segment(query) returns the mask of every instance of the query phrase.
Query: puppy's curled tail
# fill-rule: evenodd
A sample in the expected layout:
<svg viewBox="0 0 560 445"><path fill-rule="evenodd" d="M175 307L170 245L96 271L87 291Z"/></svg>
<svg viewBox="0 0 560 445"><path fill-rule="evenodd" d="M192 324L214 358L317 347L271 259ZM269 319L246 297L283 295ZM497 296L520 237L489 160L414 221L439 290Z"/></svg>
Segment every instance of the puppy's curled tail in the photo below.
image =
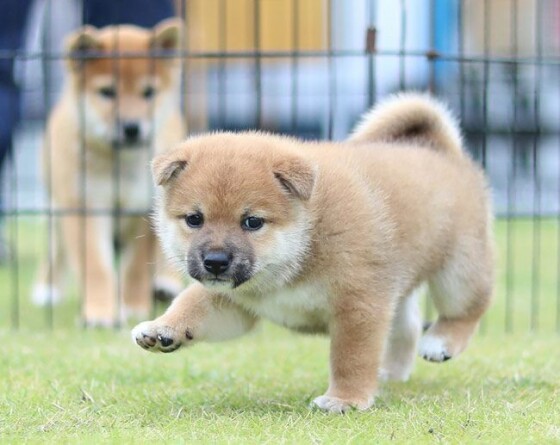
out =
<svg viewBox="0 0 560 445"><path fill-rule="evenodd" d="M364 115L361 121L354 130L349 139L350 142L362 143L373 142L408 142L428 145L435 150L458 156L462 156L462 139L458 123L456 119L444 104L436 100L427 94L415 93L402 93L393 96L382 102Z"/></svg>

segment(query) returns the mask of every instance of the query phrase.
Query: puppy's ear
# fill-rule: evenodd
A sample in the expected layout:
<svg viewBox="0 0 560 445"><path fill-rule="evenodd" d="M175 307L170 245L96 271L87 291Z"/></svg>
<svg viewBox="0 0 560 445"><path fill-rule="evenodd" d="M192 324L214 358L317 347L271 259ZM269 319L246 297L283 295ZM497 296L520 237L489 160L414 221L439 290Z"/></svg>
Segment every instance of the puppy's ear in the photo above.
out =
<svg viewBox="0 0 560 445"><path fill-rule="evenodd" d="M151 42L151 48L158 50L175 50L179 48L181 43L183 27L183 21L179 18L171 18L162 21L153 28L153 36Z"/></svg>
<svg viewBox="0 0 560 445"><path fill-rule="evenodd" d="M153 180L157 186L164 186L174 179L186 168L188 163L186 157L182 157L180 151L176 150L172 152L160 155L154 158L151 164Z"/></svg>
<svg viewBox="0 0 560 445"><path fill-rule="evenodd" d="M66 38L65 45L65 49L68 56L68 63L71 69L75 70L80 68L88 60L79 57L84 57L91 53L102 50L102 45L97 36L97 28L88 25L83 27L79 30L71 34Z"/></svg>
<svg viewBox="0 0 560 445"><path fill-rule="evenodd" d="M287 159L283 159L277 162L273 170L275 176L285 190L291 194L304 201L309 200L312 194L317 175L317 168L306 160L296 157Z"/></svg>

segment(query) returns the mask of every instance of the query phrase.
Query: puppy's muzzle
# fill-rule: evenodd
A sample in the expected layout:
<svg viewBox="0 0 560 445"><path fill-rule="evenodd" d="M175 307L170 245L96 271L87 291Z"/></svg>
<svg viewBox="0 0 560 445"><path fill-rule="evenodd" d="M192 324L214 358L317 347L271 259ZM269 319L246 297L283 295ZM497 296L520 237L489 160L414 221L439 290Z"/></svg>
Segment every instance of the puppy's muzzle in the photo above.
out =
<svg viewBox="0 0 560 445"><path fill-rule="evenodd" d="M188 272L191 277L201 282L210 286L214 286L220 284L224 285L228 284L234 288L240 285L250 279L252 275L252 261L250 255L238 249L222 248L213 248L208 250L196 248L188 256Z"/></svg>
<svg viewBox="0 0 560 445"><path fill-rule="evenodd" d="M230 267L232 258L227 252L223 251L211 251L204 255L203 260L203 265L205 270L213 275L217 276L226 272Z"/></svg>

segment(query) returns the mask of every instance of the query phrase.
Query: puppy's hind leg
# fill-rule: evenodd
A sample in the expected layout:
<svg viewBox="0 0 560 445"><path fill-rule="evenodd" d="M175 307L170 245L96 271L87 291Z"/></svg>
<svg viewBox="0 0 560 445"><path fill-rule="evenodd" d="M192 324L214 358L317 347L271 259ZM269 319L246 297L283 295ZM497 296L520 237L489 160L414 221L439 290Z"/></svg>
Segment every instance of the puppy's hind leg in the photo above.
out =
<svg viewBox="0 0 560 445"><path fill-rule="evenodd" d="M419 349L419 355L429 361L440 362L445 361L461 353L466 347L470 339L476 330L483 314L489 305L492 296L493 266L491 249L477 256L457 255L449 261L447 265L430 280L430 292L439 315L438 319L426 332L420 342Z"/></svg>
<svg viewBox="0 0 560 445"><path fill-rule="evenodd" d="M416 356L417 346L421 331L421 319L418 305L418 301L420 290L417 289L398 303L394 316L379 375L381 380L407 381L411 374Z"/></svg>

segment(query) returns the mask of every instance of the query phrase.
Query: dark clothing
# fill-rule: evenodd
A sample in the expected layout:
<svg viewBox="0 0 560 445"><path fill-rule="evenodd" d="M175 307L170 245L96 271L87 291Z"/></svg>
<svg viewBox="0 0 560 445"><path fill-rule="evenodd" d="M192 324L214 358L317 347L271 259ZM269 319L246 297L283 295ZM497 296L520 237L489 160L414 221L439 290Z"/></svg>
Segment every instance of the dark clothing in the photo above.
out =
<svg viewBox="0 0 560 445"><path fill-rule="evenodd" d="M19 120L20 114L20 99L19 90L13 79L14 53L19 50L23 43L25 26L28 10L32 0L4 0L5 4L0 15L0 168L11 149L12 133Z"/></svg>
<svg viewBox="0 0 560 445"><path fill-rule="evenodd" d="M162 20L170 17L174 15L173 0L83 0L83 23L98 27L102 27L113 24L122 24L126 23L148 28L153 26Z"/></svg>

